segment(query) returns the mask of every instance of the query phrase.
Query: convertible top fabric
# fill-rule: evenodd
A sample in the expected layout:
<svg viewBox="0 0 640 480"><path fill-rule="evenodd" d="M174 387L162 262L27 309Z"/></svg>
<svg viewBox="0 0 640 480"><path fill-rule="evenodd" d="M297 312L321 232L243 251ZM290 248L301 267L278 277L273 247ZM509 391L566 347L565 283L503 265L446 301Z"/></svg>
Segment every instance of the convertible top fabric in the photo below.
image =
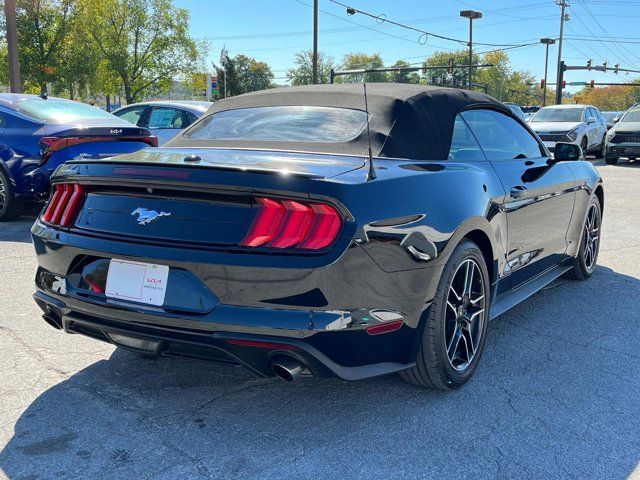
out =
<svg viewBox="0 0 640 480"><path fill-rule="evenodd" d="M371 143L374 156L400 158L446 160L450 149L454 122L459 112L468 108L481 107L497 109L512 117L511 111L501 103L486 94L465 90L409 84L379 83L367 83L367 95L370 118ZM250 93L215 102L202 118L218 112L242 108L269 106L307 106L338 107L365 110L363 84L325 84L307 86L278 88ZM366 128L356 139L341 143L309 143L274 141L210 140L197 140L184 137L184 132L168 143L166 147L205 147L250 148L359 155L366 155L369 149Z"/></svg>

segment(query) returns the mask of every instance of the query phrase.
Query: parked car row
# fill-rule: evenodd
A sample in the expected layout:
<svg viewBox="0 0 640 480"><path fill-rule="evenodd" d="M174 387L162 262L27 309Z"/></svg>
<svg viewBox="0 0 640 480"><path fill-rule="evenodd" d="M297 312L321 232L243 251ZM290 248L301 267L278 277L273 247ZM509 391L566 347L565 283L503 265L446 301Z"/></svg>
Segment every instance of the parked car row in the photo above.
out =
<svg viewBox="0 0 640 480"><path fill-rule="evenodd" d="M163 143L188 126L206 110L208 103L198 102L159 102L131 105L120 110L114 115L89 105L60 98L22 94L0 94L0 221L13 220L19 216L26 202L44 200L49 197L50 191L49 179L56 168L68 160L80 157L92 159L104 158L136 151L149 146L156 147L160 138Z"/></svg>

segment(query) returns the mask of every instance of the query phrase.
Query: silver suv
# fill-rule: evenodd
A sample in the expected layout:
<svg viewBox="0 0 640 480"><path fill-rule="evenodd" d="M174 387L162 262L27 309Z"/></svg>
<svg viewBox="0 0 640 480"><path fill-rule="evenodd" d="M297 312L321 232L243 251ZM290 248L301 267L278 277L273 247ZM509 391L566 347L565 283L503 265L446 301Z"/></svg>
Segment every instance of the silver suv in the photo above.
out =
<svg viewBox="0 0 640 480"><path fill-rule="evenodd" d="M606 122L599 110L591 105L556 105L542 108L531 118L529 125L534 130L552 153L556 142L572 143L581 146L584 153L593 152L597 158L602 158L607 127Z"/></svg>
<svg viewBox="0 0 640 480"><path fill-rule="evenodd" d="M636 160L640 155L640 104L636 104L629 109L623 115L606 134L605 158L606 164L616 164L621 157L624 157L631 161Z"/></svg>

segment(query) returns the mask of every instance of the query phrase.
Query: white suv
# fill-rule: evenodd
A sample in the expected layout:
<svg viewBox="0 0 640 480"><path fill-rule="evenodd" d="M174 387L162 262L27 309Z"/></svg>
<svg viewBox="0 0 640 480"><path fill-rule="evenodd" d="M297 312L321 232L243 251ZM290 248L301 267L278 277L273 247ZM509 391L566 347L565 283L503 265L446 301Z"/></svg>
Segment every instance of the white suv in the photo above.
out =
<svg viewBox="0 0 640 480"><path fill-rule="evenodd" d="M584 154L588 152L594 152L597 158L603 158L605 137L607 130L606 121L598 109L589 105L556 105L540 109L532 118L529 123L530 127L535 131L552 153L556 142L562 142L573 143L582 147Z"/></svg>

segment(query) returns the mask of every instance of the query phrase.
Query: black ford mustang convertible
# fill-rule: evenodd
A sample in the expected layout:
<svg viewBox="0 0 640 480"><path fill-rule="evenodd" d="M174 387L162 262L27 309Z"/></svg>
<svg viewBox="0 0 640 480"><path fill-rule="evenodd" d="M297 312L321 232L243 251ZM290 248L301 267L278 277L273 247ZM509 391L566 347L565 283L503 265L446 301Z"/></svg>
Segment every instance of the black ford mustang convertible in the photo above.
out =
<svg viewBox="0 0 640 480"><path fill-rule="evenodd" d="M472 377L483 351L488 322L563 274L583 281L596 267L604 197L601 178L576 145L557 144L554 159L533 132L504 105L482 93L414 85L368 84L366 103L362 85L328 85L277 89L239 96L215 103L201 119L164 147L100 160L80 159L61 165L53 177L51 199L31 230L39 264L35 299L51 326L137 351L146 356L177 356L245 366L260 375L294 379L301 375L336 376L350 381L398 371L409 382L440 389L456 388Z"/></svg>

